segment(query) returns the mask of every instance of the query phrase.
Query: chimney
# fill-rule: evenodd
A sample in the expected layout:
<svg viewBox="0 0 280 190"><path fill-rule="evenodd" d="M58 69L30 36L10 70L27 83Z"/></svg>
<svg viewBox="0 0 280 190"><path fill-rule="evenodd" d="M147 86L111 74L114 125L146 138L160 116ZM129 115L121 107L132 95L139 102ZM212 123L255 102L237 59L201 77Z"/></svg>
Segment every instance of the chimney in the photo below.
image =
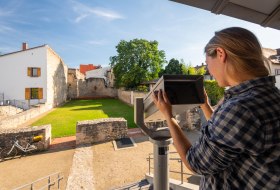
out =
<svg viewBox="0 0 280 190"><path fill-rule="evenodd" d="M25 41L23 44L22 42L22 49L23 51L28 49L28 45Z"/></svg>

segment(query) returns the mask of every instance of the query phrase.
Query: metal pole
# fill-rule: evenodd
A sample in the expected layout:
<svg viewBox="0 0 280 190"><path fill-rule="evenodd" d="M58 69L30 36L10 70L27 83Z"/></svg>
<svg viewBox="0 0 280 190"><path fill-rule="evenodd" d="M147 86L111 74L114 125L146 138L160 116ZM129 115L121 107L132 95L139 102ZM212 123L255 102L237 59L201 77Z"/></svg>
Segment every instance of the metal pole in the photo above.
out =
<svg viewBox="0 0 280 190"><path fill-rule="evenodd" d="M181 184L183 184L183 164L182 160L180 160L181 166Z"/></svg>
<svg viewBox="0 0 280 190"><path fill-rule="evenodd" d="M58 172L58 189L60 189L60 176Z"/></svg>
<svg viewBox="0 0 280 190"><path fill-rule="evenodd" d="M151 172L151 155L149 155L149 175Z"/></svg>
<svg viewBox="0 0 280 190"><path fill-rule="evenodd" d="M153 143L154 153L154 173L153 186L154 190L169 190L169 163L168 165L169 157L169 143L170 145L172 143L172 139L158 140L154 140L150 138L149 140Z"/></svg>
<svg viewBox="0 0 280 190"><path fill-rule="evenodd" d="M51 185L50 182L50 177L49 175L48 182L48 190L50 190Z"/></svg>

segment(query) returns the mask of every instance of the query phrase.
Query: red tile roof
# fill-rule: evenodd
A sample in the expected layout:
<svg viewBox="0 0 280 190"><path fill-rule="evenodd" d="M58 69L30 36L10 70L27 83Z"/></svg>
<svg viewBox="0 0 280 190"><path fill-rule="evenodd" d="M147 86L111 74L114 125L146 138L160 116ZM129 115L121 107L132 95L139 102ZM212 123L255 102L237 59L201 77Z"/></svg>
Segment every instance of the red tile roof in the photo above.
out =
<svg viewBox="0 0 280 190"><path fill-rule="evenodd" d="M85 65L81 64L80 64L80 72L84 74L85 76L86 71L94 70L100 68L100 65L96 66L92 64Z"/></svg>

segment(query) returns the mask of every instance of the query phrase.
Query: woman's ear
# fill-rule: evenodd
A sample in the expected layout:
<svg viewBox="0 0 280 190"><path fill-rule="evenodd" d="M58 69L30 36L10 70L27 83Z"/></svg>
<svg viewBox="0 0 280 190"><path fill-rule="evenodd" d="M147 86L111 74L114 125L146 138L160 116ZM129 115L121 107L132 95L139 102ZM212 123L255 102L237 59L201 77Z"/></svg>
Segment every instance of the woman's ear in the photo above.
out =
<svg viewBox="0 0 280 190"><path fill-rule="evenodd" d="M222 62L226 62L227 55L224 49L219 47L215 50L217 51L217 56Z"/></svg>

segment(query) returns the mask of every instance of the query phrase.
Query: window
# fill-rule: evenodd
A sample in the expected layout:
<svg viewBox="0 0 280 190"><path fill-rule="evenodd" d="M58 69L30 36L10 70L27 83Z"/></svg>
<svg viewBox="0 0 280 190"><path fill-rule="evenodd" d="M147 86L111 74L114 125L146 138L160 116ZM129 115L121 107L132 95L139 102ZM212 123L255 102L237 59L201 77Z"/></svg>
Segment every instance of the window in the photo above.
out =
<svg viewBox="0 0 280 190"><path fill-rule="evenodd" d="M41 68L29 67L28 68L28 76L33 77L40 77L41 75Z"/></svg>
<svg viewBox="0 0 280 190"><path fill-rule="evenodd" d="M41 88L25 88L25 98L26 100L35 99L43 99L43 89Z"/></svg>
<svg viewBox="0 0 280 190"><path fill-rule="evenodd" d="M275 75L280 75L280 69L275 69Z"/></svg>

